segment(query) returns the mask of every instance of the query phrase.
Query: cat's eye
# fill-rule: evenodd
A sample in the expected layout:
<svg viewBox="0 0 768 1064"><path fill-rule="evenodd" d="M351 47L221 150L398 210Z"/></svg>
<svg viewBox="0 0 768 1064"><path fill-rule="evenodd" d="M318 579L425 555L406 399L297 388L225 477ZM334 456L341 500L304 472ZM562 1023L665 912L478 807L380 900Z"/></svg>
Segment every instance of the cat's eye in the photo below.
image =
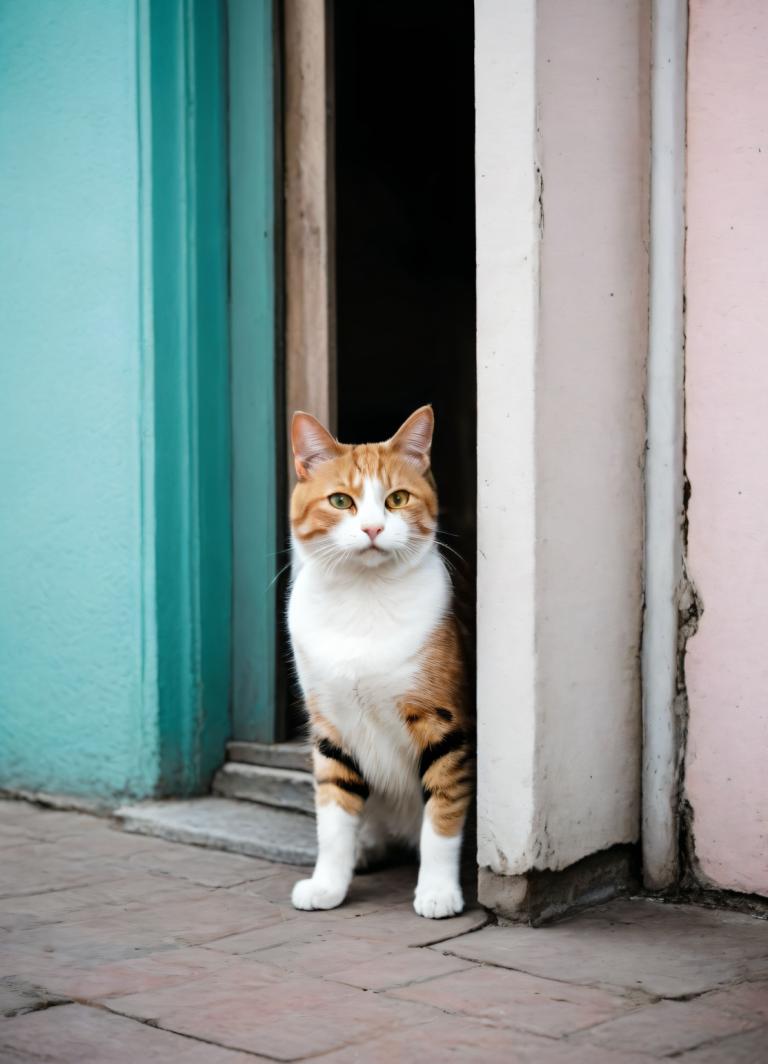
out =
<svg viewBox="0 0 768 1064"><path fill-rule="evenodd" d="M405 490L397 490L390 493L386 500L386 506L390 509L396 509L404 507L408 502L410 498L410 493Z"/></svg>
<svg viewBox="0 0 768 1064"><path fill-rule="evenodd" d="M330 495L328 500L333 507L337 509L344 510L351 508L353 504L353 500L351 496L345 493L338 492Z"/></svg>

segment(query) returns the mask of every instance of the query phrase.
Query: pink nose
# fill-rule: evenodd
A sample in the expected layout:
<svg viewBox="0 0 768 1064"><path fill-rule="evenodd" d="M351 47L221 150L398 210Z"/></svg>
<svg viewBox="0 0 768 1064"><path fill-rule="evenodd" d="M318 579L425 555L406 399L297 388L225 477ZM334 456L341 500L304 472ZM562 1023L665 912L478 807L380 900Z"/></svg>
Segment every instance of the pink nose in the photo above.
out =
<svg viewBox="0 0 768 1064"><path fill-rule="evenodd" d="M372 544L374 543L377 537L383 530L383 526L369 526L362 529L368 536Z"/></svg>

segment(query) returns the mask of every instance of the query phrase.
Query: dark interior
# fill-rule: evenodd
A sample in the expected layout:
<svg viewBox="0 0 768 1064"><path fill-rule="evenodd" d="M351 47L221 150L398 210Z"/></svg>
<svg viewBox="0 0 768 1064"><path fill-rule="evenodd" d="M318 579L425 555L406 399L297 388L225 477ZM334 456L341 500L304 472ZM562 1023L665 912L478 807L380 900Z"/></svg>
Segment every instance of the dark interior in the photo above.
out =
<svg viewBox="0 0 768 1064"><path fill-rule="evenodd" d="M335 132L336 290L338 380L338 434L345 443L387 439L414 408L431 401L437 420L432 463L440 494L442 540L467 561L463 564L449 551L447 556L459 569L463 598L474 604L476 456L473 0L420 0L408 3L385 0L336 0L333 11Z"/></svg>
<svg viewBox="0 0 768 1064"><path fill-rule="evenodd" d="M337 0L329 6L332 48L335 149L335 243L338 438L345 442L373 442L388 438L415 408L429 402L437 418L432 463L440 495L443 552L452 569L471 660L474 651L476 447L474 164L474 29L472 0ZM289 694L289 732L302 731L303 716L299 691Z"/></svg>

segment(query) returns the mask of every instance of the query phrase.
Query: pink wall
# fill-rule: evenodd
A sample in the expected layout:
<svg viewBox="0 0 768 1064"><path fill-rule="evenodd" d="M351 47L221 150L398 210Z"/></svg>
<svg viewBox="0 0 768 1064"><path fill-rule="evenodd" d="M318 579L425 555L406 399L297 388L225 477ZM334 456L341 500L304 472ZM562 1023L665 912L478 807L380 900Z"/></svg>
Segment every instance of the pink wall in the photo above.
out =
<svg viewBox="0 0 768 1064"><path fill-rule="evenodd" d="M694 814L693 833L702 879L723 888L768 894L768 4L763 0L691 0L689 52L687 236L687 467L692 489L689 511L689 570L705 606L698 633L689 641L686 669L690 708L685 787Z"/></svg>

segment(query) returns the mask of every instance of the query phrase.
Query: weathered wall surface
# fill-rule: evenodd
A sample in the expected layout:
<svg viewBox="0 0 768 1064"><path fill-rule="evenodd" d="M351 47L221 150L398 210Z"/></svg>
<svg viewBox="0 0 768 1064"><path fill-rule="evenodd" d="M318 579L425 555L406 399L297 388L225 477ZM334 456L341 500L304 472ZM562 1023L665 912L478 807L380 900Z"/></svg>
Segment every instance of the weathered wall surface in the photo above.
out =
<svg viewBox="0 0 768 1064"><path fill-rule="evenodd" d="M0 152L3 162L0 172L0 481L3 493L0 520L0 785L99 796L117 792L148 793L155 783L156 736L153 702L144 700L144 685L152 682L152 656L146 654L142 615L141 421L140 298L135 4L130 0L37 1L0 3Z"/></svg>
<svg viewBox="0 0 768 1064"><path fill-rule="evenodd" d="M686 421L687 425L687 469L692 491L689 508L689 569L704 605L698 632L688 643L686 674L690 708L685 787L693 812L695 854L702 879L717 887L768 894L768 407L768 133L768 7L760 0L692 0L690 7L688 116Z"/></svg>

